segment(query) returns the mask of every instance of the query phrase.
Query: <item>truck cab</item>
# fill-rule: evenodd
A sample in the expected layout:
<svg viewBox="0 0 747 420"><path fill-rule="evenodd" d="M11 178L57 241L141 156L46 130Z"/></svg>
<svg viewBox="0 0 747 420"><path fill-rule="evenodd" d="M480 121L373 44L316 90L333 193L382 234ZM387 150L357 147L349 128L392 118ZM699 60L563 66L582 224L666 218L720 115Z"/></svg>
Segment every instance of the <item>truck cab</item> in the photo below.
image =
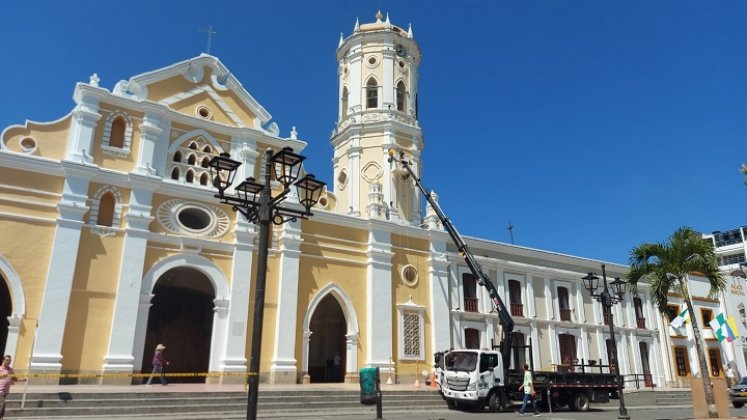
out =
<svg viewBox="0 0 747 420"><path fill-rule="evenodd" d="M441 378L440 389L449 406L453 408L459 405L487 406L493 411L498 411L504 406L506 401L503 384L505 384L505 380L501 354L497 351L483 350L466 350L454 350L443 354L443 369L437 368L437 378Z"/></svg>

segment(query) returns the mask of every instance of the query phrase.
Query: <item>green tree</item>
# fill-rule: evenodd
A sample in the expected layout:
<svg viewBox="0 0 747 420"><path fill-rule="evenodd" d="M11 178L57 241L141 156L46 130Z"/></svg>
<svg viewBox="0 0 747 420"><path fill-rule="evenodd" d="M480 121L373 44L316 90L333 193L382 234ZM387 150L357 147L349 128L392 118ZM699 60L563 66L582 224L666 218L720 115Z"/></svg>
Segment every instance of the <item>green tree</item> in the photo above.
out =
<svg viewBox="0 0 747 420"><path fill-rule="evenodd" d="M689 274L694 273L701 274L710 281L710 297L713 297L725 289L726 282L718 267L718 262L713 243L703 239L701 235L688 227L681 227L672 234L665 243L643 243L633 249L630 256L630 270L628 277L633 292L637 292L637 283L644 278L650 280L653 297L662 315L666 313L669 293L672 292L680 295L685 303L690 316L700 373L703 379L707 405L710 418L718 418L712 387L708 376L708 372L701 334L694 311L689 290Z"/></svg>

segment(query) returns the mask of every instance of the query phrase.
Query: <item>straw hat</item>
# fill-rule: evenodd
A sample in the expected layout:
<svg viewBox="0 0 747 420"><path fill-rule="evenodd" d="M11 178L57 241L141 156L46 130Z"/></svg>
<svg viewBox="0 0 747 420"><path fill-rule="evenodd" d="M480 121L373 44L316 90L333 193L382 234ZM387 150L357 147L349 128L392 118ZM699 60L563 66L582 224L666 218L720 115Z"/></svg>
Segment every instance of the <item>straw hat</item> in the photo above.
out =
<svg viewBox="0 0 747 420"><path fill-rule="evenodd" d="M163 344L159 344L156 346L156 350L165 350L166 348Z"/></svg>

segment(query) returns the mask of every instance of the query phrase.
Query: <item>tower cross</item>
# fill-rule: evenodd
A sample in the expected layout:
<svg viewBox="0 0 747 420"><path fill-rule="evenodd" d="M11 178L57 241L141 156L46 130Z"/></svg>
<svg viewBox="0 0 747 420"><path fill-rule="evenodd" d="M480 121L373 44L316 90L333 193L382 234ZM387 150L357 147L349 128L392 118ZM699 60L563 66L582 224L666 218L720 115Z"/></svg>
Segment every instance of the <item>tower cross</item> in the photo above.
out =
<svg viewBox="0 0 747 420"><path fill-rule="evenodd" d="M213 37L217 35L217 32L213 31L213 29L212 25L209 25L208 28L201 28L200 31L207 34L207 41L206 54L210 54L211 52L212 41Z"/></svg>
<svg viewBox="0 0 747 420"><path fill-rule="evenodd" d="M514 225L509 221L507 229L509 231L511 244L515 244L514 243L513 231Z"/></svg>

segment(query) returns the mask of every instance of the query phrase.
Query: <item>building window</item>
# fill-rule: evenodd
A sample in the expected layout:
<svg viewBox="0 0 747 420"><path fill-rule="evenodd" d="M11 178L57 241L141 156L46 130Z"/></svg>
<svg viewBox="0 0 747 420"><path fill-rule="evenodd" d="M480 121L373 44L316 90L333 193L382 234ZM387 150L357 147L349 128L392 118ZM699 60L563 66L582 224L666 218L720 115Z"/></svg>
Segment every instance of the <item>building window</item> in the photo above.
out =
<svg viewBox="0 0 747 420"><path fill-rule="evenodd" d="M396 93L397 95L396 99L397 105L397 110L401 112L406 112L407 102L406 97L407 93L406 90L405 85L401 80L397 85Z"/></svg>
<svg viewBox="0 0 747 420"><path fill-rule="evenodd" d="M704 329L705 328L712 328L709 324L713 318L713 311L710 309L706 309L702 308L700 310Z"/></svg>
<svg viewBox="0 0 747 420"><path fill-rule="evenodd" d="M716 243L716 247L720 247L735 244L742 242L742 237L739 229L729 231L721 232L714 232L714 238Z"/></svg>
<svg viewBox="0 0 747 420"><path fill-rule="evenodd" d="M667 318L670 323L679 315L680 311L679 306L677 305L667 305L666 314Z"/></svg>
<svg viewBox="0 0 747 420"><path fill-rule="evenodd" d="M739 253L730 255L724 255L719 257L719 265L723 266L724 265L729 265L742 263L746 261L744 251Z"/></svg>
<svg viewBox="0 0 747 420"><path fill-rule="evenodd" d="M559 334L558 336L561 364L568 367L576 363L577 358L576 353L576 336L569 334Z"/></svg>
<svg viewBox="0 0 747 420"><path fill-rule="evenodd" d="M125 113L121 111L116 111L109 115L105 123L101 144L102 151L106 154L123 157L129 156L132 139L133 125L131 118Z"/></svg>
<svg viewBox="0 0 747 420"><path fill-rule="evenodd" d="M682 346L673 346L673 352L675 356L675 363L677 374L678 376L683 377L689 376L689 363L687 355L687 351L686 347Z"/></svg>
<svg viewBox="0 0 747 420"><path fill-rule="evenodd" d="M560 314L560 321L571 321L571 310L569 304L569 295L568 288L564 287L557 287L558 299L558 303Z"/></svg>
<svg viewBox="0 0 747 420"><path fill-rule="evenodd" d="M411 297L406 303L397 305L399 314L399 358L405 360L425 360L424 331L424 321L425 307L415 304Z"/></svg>
<svg viewBox="0 0 747 420"><path fill-rule="evenodd" d="M376 81L374 78L370 78L367 83L366 90L366 99L367 109L373 109L378 108L378 86Z"/></svg>
<svg viewBox="0 0 747 420"><path fill-rule="evenodd" d="M99 204L99 210L96 224L101 226L112 227L115 209L116 200L110 190L101 196Z"/></svg>
<svg viewBox="0 0 747 420"><path fill-rule="evenodd" d="M710 367L710 373L712 377L717 377L721 376L721 364L720 351L719 349L709 348L708 351L708 356Z"/></svg>
<svg viewBox="0 0 747 420"><path fill-rule="evenodd" d="M167 170L173 180L205 186L210 186L211 180L209 170L209 164L212 158L216 156L220 151L216 146L211 145L207 139L203 136L198 136L172 146L169 153L173 153L172 157ZM184 179L180 178L183 173Z"/></svg>
<svg viewBox="0 0 747 420"><path fill-rule="evenodd" d="M509 286L509 300L511 308L511 315L523 317L523 306L521 296L521 286L518 280L509 280L508 284Z"/></svg>
<svg viewBox="0 0 747 420"><path fill-rule="evenodd" d="M633 300L634 304L635 311L636 317L637 328L641 329L645 329L645 318L643 314L642 300L636 296Z"/></svg>
<svg viewBox="0 0 747 420"><path fill-rule="evenodd" d="M527 351L525 339L525 335L522 333L514 332L512 335L512 345L514 369L521 369L524 363L526 363L526 353Z"/></svg>
<svg viewBox="0 0 747 420"><path fill-rule="evenodd" d="M468 312L478 312L478 301L476 293L477 292L476 283L475 279L473 275L469 273L464 273L462 276L463 281L464 303L464 310Z"/></svg>
<svg viewBox="0 0 747 420"><path fill-rule="evenodd" d="M479 337L480 335L478 329L469 328L465 328L464 332L465 340L465 348L470 349L479 349L480 343Z"/></svg>
<svg viewBox="0 0 747 420"><path fill-rule="evenodd" d="M645 342L639 342L639 353L641 358L641 362L644 378L644 383L646 387L653 387L653 379L651 373L650 363L649 358L648 344Z"/></svg>
<svg viewBox="0 0 747 420"><path fill-rule="evenodd" d="M89 217L89 225L95 226L100 234L108 234L114 232L113 228L117 228L120 224L122 205L122 199L121 194L117 188L112 186L107 185L98 189L92 198L91 203L91 213Z"/></svg>

